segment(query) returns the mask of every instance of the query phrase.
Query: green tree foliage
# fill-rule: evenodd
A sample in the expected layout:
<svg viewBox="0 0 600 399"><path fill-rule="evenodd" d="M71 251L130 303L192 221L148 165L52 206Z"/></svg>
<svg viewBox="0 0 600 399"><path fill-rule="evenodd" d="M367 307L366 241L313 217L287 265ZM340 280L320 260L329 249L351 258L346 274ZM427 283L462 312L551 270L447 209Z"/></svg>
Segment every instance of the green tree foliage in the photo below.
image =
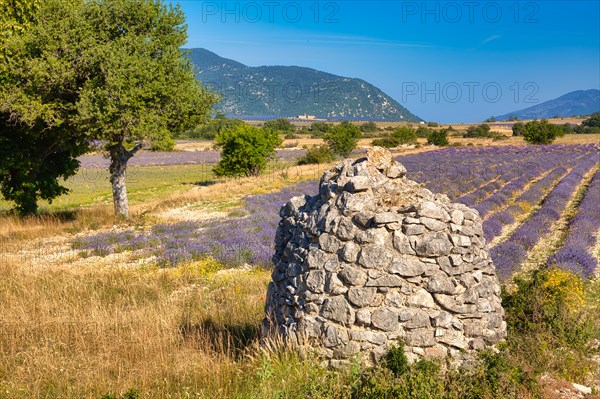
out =
<svg viewBox="0 0 600 399"><path fill-rule="evenodd" d="M313 122L311 125L310 130L313 136L316 137L322 137L325 133L329 131L332 125L326 122L322 122L318 121L320 122Z"/></svg>
<svg viewBox="0 0 600 399"><path fill-rule="evenodd" d="M403 144L413 144L417 142L417 138L416 131L410 126L402 126L394 131L391 135L383 137L379 139L373 140L372 144L375 146L379 146L387 148L391 148L396 147Z"/></svg>
<svg viewBox="0 0 600 399"><path fill-rule="evenodd" d="M510 116L507 120L508 121L517 121L519 119L518 116L512 115L514 116Z"/></svg>
<svg viewBox="0 0 600 399"><path fill-rule="evenodd" d="M432 131L427 139L428 140L428 144L430 144L438 146L448 146L449 144L448 137L448 133L447 129L443 129L441 130Z"/></svg>
<svg viewBox="0 0 600 399"><path fill-rule="evenodd" d="M582 125L588 127L600 127L600 112L597 112L593 114L588 118L583 121L582 120Z"/></svg>
<svg viewBox="0 0 600 399"><path fill-rule="evenodd" d="M563 131L566 134L570 134L574 133L574 130L570 123L566 123L562 125Z"/></svg>
<svg viewBox="0 0 600 399"><path fill-rule="evenodd" d="M79 165L75 158L87 150L87 138L74 122L77 115L76 101L78 93L86 78L85 62L76 46L82 39L81 33L75 26L80 14L72 1L49 0L44 2L32 1L8 1L8 7L0 7L3 34L0 39L3 45L0 65L0 190L5 198L15 202L17 212L22 216L37 213L37 203L40 198L48 201L68 191L58 182L75 174Z"/></svg>
<svg viewBox="0 0 600 399"><path fill-rule="evenodd" d="M416 133L417 137L422 138L427 138L434 130L430 128L423 126L419 126L416 131Z"/></svg>
<svg viewBox="0 0 600 399"><path fill-rule="evenodd" d="M490 126L486 124L481 124L477 126L470 126L467 130L463 135L463 137L468 138L491 138L495 140L499 140L506 139L506 136L498 132L490 130Z"/></svg>
<svg viewBox="0 0 600 399"><path fill-rule="evenodd" d="M266 166L268 161L274 157L275 153L275 148L280 145L282 141L277 133L245 124L236 127L232 130L226 130L222 131L216 136L215 141L216 145L221 149L221 159L214 169L214 173L218 176L257 176Z"/></svg>
<svg viewBox="0 0 600 399"><path fill-rule="evenodd" d="M286 118L278 118L280 119L266 121L263 127L263 129L271 132L284 135L289 133L293 133L296 131L296 127Z"/></svg>
<svg viewBox="0 0 600 399"><path fill-rule="evenodd" d="M600 112L598 112L593 114L588 118L582 121L581 125L575 126L574 132L580 134L600 134Z"/></svg>
<svg viewBox="0 0 600 399"><path fill-rule="evenodd" d="M531 121L526 123L523 129L523 137L528 143L535 144L551 144L556 138L565 135L562 126L550 124L546 119L539 121Z"/></svg>
<svg viewBox="0 0 600 399"><path fill-rule="evenodd" d="M523 132L525 125L523 122L517 122L513 124L512 129L512 135L515 136L523 136Z"/></svg>
<svg viewBox="0 0 600 399"><path fill-rule="evenodd" d="M332 153L331 149L327 146L323 145L323 146L314 147L307 150L306 155L299 159L298 163L299 165L312 164L318 164L331 162L335 159L335 155Z"/></svg>
<svg viewBox="0 0 600 399"><path fill-rule="evenodd" d="M489 137L490 135L490 126L486 124L481 124L477 126L469 126L469 127L463 137L468 138L480 138Z"/></svg>
<svg viewBox="0 0 600 399"><path fill-rule="evenodd" d="M359 128L361 132L369 132L367 133L375 132L378 130L375 122L366 122L362 124L361 124Z"/></svg>
<svg viewBox="0 0 600 399"><path fill-rule="evenodd" d="M172 145L171 134L198 124L213 104L215 97L203 89L197 81L190 62L182 54L180 48L186 41L185 17L179 7L152 0L110 0L94 1L72 0L47 0L41 5L37 21L21 35L15 35L7 40L6 63L9 76L1 86L0 113L11 116L9 123L41 127L29 130L31 135L55 136L47 141L49 147L39 153L41 158L54 147L64 154L76 155L74 149L82 148L83 131L88 139L102 141L111 160L110 171L115 211L117 215L128 216L128 206L125 179L128 160L147 142L154 148L167 148ZM72 171L67 171L60 176L70 175ZM65 166L73 162L63 162Z"/></svg>
<svg viewBox="0 0 600 399"><path fill-rule="evenodd" d="M356 147L358 142L358 139L361 135L359 128L349 122L344 121L338 125L334 125L323 137L325 141L333 153L340 156L345 157L349 156Z"/></svg>
<svg viewBox="0 0 600 399"><path fill-rule="evenodd" d="M235 118L227 118L223 113L218 113L215 117L208 120L204 123L189 131L183 133L180 137L184 138L197 139L214 140L217 134L225 130L232 130L245 123L243 120Z"/></svg>
<svg viewBox="0 0 600 399"><path fill-rule="evenodd" d="M314 122L310 124L310 130L314 137L315 136L321 136L328 132L331 128L332 124L325 122Z"/></svg>
<svg viewBox="0 0 600 399"><path fill-rule="evenodd" d="M147 0L106 0L84 3L80 28L85 30L83 46L88 60L90 78L83 84L79 97L77 122L93 138L103 141L111 160L110 170L115 214L128 217L128 205L125 181L127 162L145 142L162 144L173 133L181 132L201 122L216 99L196 81L192 65L181 53L180 47L184 45L187 38L184 14L178 6L168 6L159 1Z"/></svg>
<svg viewBox="0 0 600 399"><path fill-rule="evenodd" d="M392 133L392 137L398 140L399 144L413 144L417 142L417 135L415 129L409 126L404 126L397 129Z"/></svg>
<svg viewBox="0 0 600 399"><path fill-rule="evenodd" d="M32 126L21 123L10 123L8 114L0 114L0 191L5 199L15 202L15 209L19 215L23 216L37 214L37 203L41 199L51 202L54 198L67 192L66 188L59 183L59 179L66 179L74 175L77 171L80 163L75 158L87 151L87 141L79 137L68 134L63 129L53 128L44 131L45 124L41 122Z"/></svg>
<svg viewBox="0 0 600 399"><path fill-rule="evenodd" d="M0 0L0 40L6 39L14 35L19 35L31 28L37 17L38 12L42 3L42 0Z"/></svg>

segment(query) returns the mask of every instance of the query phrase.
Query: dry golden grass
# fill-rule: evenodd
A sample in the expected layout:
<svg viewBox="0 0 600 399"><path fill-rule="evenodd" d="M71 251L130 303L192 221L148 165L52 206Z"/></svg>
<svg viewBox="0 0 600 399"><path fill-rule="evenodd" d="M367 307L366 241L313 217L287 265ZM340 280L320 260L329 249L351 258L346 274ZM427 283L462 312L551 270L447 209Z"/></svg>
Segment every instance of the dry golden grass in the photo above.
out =
<svg viewBox="0 0 600 399"><path fill-rule="evenodd" d="M32 240L36 238L48 237L67 232L79 231L83 229L96 229L122 222L115 218L112 207L101 205L90 207L82 208L68 212L64 212L53 214L47 214L36 217L30 217L22 219L12 215L8 215L0 216L0 243L6 243Z"/></svg>
<svg viewBox="0 0 600 399"><path fill-rule="evenodd" d="M144 203L131 208L134 214L148 213L152 214L163 210L185 205L196 204L208 210L222 210L238 206L243 196L269 193L305 180L319 179L325 170L329 169L333 164L312 165L293 166L283 169L277 169L257 177L251 177L235 178L218 180L211 184L172 194L163 199Z"/></svg>
<svg viewBox="0 0 600 399"><path fill-rule="evenodd" d="M197 267L185 267L169 270L120 270L115 268L63 270L30 272L14 264L0 264L0 315L0 398L97 398L110 391L120 394L130 389L140 390L144 398L161 398L173 393L195 392L200 397L232 397L239 388L235 382L240 369L236 364L243 350L258 353L256 337L258 325L263 313L264 297L269 274L263 271L228 273L210 271L210 261Z"/></svg>

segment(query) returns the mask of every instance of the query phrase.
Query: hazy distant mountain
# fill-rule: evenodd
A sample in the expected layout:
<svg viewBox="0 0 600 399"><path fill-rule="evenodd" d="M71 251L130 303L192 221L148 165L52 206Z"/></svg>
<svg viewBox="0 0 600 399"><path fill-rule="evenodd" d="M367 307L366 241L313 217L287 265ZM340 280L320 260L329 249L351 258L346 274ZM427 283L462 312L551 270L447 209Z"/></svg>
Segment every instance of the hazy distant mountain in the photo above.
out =
<svg viewBox="0 0 600 399"><path fill-rule="evenodd" d="M321 117L357 119L358 118L393 121L403 120L416 122L421 120L379 89L365 81L360 79L343 77L308 68L295 66L272 66L248 67L234 60L223 58L205 48L190 49L190 60L199 68L198 79L221 95L221 101L216 108L229 115L262 116L266 115L277 116L293 116L306 114Z"/></svg>
<svg viewBox="0 0 600 399"><path fill-rule="evenodd" d="M575 115L587 115L600 111L600 90L594 89L588 90L580 90L571 92L555 99L544 102L521 110L512 112L496 117L497 120L505 120L512 116L516 116L519 120L530 119L537 119L550 118L555 116L562 117L567 117Z"/></svg>

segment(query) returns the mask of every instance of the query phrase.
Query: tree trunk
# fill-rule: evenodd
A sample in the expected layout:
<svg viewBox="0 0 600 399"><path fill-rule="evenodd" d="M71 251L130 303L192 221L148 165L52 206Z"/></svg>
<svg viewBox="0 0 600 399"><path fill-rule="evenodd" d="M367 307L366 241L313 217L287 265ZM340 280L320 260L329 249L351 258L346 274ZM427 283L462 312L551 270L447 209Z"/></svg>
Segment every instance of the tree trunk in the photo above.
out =
<svg viewBox="0 0 600 399"><path fill-rule="evenodd" d="M23 189L23 192L19 196L16 209L20 217L32 216L37 215L38 212L37 197L36 193L28 189Z"/></svg>
<svg viewBox="0 0 600 399"><path fill-rule="evenodd" d="M126 172L128 160L141 148L141 144L136 145L132 150L126 150L121 143L109 148L111 163L109 168L110 174L110 180L112 187L113 201L115 213L116 216L127 218L129 217L128 200L126 186Z"/></svg>

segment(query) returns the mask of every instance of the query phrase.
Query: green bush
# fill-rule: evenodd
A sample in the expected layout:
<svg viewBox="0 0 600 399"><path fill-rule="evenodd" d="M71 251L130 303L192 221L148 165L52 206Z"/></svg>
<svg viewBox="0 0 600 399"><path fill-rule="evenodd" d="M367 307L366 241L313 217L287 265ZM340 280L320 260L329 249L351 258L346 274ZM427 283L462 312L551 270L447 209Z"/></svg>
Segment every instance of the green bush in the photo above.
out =
<svg viewBox="0 0 600 399"><path fill-rule="evenodd" d="M417 142L417 136L415 130L409 126L404 126L397 129L390 135L381 137L381 138L372 141L372 145L379 146L387 148L391 148L396 147L403 144L413 144Z"/></svg>
<svg viewBox="0 0 600 399"><path fill-rule="evenodd" d="M531 121L525 124L523 131L523 136L526 141L531 144L551 144L556 138L564 135L564 131L561 126L550 124L546 119L539 121Z"/></svg>
<svg viewBox="0 0 600 399"><path fill-rule="evenodd" d="M448 146L449 144L448 138L447 135L447 130L443 129L444 130L432 131L430 134L427 139L428 140L428 144L430 144L438 146Z"/></svg>
<svg viewBox="0 0 600 399"><path fill-rule="evenodd" d="M409 365L408 360L404 352L404 344L405 343L401 342L397 345L392 345L388 351L383 358L383 365L390 370L391 370L396 377L400 376L406 373L409 369Z"/></svg>
<svg viewBox="0 0 600 399"><path fill-rule="evenodd" d="M481 124L477 126L470 126L467 130L463 137L468 138L492 138L494 141L506 139L506 136L498 132L494 131L490 131L490 126L486 124Z"/></svg>
<svg viewBox="0 0 600 399"><path fill-rule="evenodd" d="M248 125L241 125L230 131L223 131L218 134L215 139L215 143L221 150L221 159L212 171L218 176L254 176L259 175L269 161L275 155L274 149L282 143L277 133Z"/></svg>
<svg viewBox="0 0 600 399"><path fill-rule="evenodd" d="M224 130L232 130L241 125L246 123L240 119L233 119L227 118L223 113L218 113L215 117L210 119L205 123L198 126L194 129L181 134L176 138L191 139L197 139L214 140L217 134Z"/></svg>
<svg viewBox="0 0 600 399"><path fill-rule="evenodd" d="M392 133L392 137L398 140L399 144L413 144L417 142L417 136L416 132L412 127L408 126L404 126L397 129Z"/></svg>
<svg viewBox="0 0 600 399"><path fill-rule="evenodd" d="M581 125L575 126L574 132L580 134L600 134L600 112L598 112L593 114L588 118L582 121Z"/></svg>
<svg viewBox="0 0 600 399"><path fill-rule="evenodd" d="M392 148L396 147L400 144L398 140L391 136L387 135L380 138L372 140L372 145L387 148Z"/></svg>
<svg viewBox="0 0 600 399"><path fill-rule="evenodd" d="M356 146L358 142L358 139L361 135L360 130L354 125L348 122L342 122L341 124L333 126L323 137L325 141L333 153L345 157L349 156Z"/></svg>
<svg viewBox="0 0 600 399"><path fill-rule="evenodd" d="M434 133L434 129L428 128L424 126L419 126L416 131L416 133L417 137L422 138L427 138L433 131Z"/></svg>
<svg viewBox="0 0 600 399"><path fill-rule="evenodd" d="M298 160L298 165L313 164L318 164L332 162L335 158L335 157L330 148L326 146L320 146L318 147L314 147L308 150L304 156Z"/></svg>
<svg viewBox="0 0 600 399"><path fill-rule="evenodd" d="M361 132L375 132L378 130L377 127L376 123L372 122L366 122L362 124L361 124L359 128Z"/></svg>
<svg viewBox="0 0 600 399"><path fill-rule="evenodd" d="M482 138L489 137L490 133L490 126L486 124L481 124L477 126L470 126L467 130L463 137L468 138Z"/></svg>
<svg viewBox="0 0 600 399"><path fill-rule="evenodd" d="M523 397L523 393L527 392L529 397L539 397L539 388L534 377L514 362L506 348L500 345L500 351L496 353L489 351L480 352L480 362L467 369L453 369L442 371L441 363L442 359L434 361L421 360L409 365L401 349L394 347L384 356L383 366L378 366L363 373L350 383L350 398L395 399L429 398L433 399L460 398L505 399ZM389 358L394 359L394 366L390 367Z"/></svg>
<svg viewBox="0 0 600 399"><path fill-rule="evenodd" d="M427 125L429 127L439 127L439 124L436 122L428 122Z"/></svg>
<svg viewBox="0 0 600 399"><path fill-rule="evenodd" d="M513 354L519 357L524 364L538 372L551 372L574 381L581 380L596 367L591 359L600 351L594 342L600 339L600 331L595 326L600 317L598 308L587 308L584 301L588 294L586 287L590 284L583 281L580 276L560 269L545 269L535 271L530 278L518 278L514 280L516 287L512 292L503 292L502 299L508 331L508 344Z"/></svg>
<svg viewBox="0 0 600 399"><path fill-rule="evenodd" d="M281 118L274 120L270 120L264 123L263 129L271 133L282 134L294 133L296 131L296 127L286 118Z"/></svg>
<svg viewBox="0 0 600 399"><path fill-rule="evenodd" d="M523 122L517 122L513 124L512 131L512 135L515 136L523 136L523 133L525 125Z"/></svg>
<svg viewBox="0 0 600 399"><path fill-rule="evenodd" d="M330 130L330 129L333 125L329 123L325 122L313 122L310 127L310 131L313 137L321 137Z"/></svg>

